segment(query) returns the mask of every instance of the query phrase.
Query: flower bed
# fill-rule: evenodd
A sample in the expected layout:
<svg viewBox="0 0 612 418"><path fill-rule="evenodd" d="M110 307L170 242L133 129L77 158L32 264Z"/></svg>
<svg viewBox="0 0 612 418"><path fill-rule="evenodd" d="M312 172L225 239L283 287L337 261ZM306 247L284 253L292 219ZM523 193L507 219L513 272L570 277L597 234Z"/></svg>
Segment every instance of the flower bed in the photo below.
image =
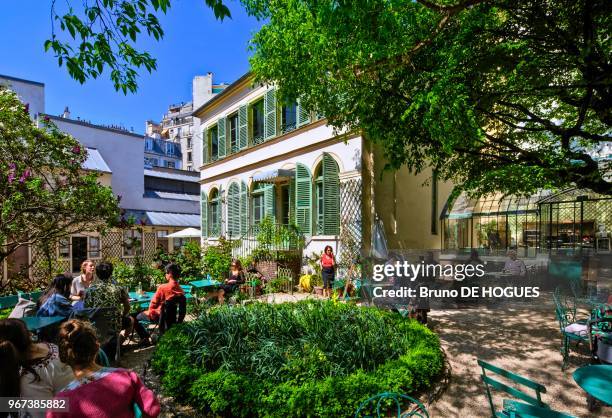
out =
<svg viewBox="0 0 612 418"><path fill-rule="evenodd" d="M167 393L195 407L206 415L286 417L325 416L333 417L352 416L361 401L381 391L393 391L409 394L428 388L444 367L438 336L413 320L405 320L396 314L380 310L330 302L305 301L300 303L264 304L215 308L204 314L197 320L174 327L159 342L153 360L153 369L162 375L162 383Z"/></svg>

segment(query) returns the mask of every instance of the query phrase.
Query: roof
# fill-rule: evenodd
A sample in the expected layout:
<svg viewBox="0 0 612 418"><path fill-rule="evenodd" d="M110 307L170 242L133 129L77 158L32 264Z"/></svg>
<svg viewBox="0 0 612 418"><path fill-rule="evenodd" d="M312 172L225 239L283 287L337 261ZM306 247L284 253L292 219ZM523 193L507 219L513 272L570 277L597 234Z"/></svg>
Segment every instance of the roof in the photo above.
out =
<svg viewBox="0 0 612 418"><path fill-rule="evenodd" d="M87 158L81 167L86 170L97 171L101 172L112 173L112 171L107 164L103 158L100 153L96 148L92 148L86 147L87 151Z"/></svg>
<svg viewBox="0 0 612 418"><path fill-rule="evenodd" d="M249 71L232 83L228 85L225 89L203 104L197 109L193 110L192 115L195 115L200 112L204 109L222 100L234 90L243 82L252 76L253 74Z"/></svg>
<svg viewBox="0 0 612 418"><path fill-rule="evenodd" d="M174 213L168 212L142 211L132 210L127 210L126 213L127 217L133 216L135 218L137 223L144 221L146 225L157 226L180 227L199 227L201 222L199 214Z"/></svg>
<svg viewBox="0 0 612 418"><path fill-rule="evenodd" d="M97 125L89 122L67 118L60 116L56 116L48 114L41 113L40 116L43 117L47 117L52 120L74 124L88 127L96 129L108 131L119 134L123 135L128 136L142 140L144 139L144 134L139 134L122 129L119 129L101 125Z"/></svg>
<svg viewBox="0 0 612 418"><path fill-rule="evenodd" d="M162 191L150 190L145 192L144 196L147 197L152 198L171 199L178 200L195 201L199 202L200 198L199 195L188 194L184 193L178 193L168 192Z"/></svg>
<svg viewBox="0 0 612 418"><path fill-rule="evenodd" d="M172 172L159 171L150 169L145 169L144 174L145 176L175 180L190 182L198 183L200 179L199 176L194 176Z"/></svg>
<svg viewBox="0 0 612 418"><path fill-rule="evenodd" d="M23 79L11 76L5 75L0 74L0 78L20 82L31 84L39 86L44 87L44 83L30 80Z"/></svg>

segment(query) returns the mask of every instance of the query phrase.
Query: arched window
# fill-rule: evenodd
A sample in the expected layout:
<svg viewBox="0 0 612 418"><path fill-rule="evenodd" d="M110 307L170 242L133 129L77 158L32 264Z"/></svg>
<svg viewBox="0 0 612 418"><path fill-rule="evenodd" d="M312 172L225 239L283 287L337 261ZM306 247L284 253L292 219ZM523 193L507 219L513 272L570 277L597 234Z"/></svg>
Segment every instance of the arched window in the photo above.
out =
<svg viewBox="0 0 612 418"><path fill-rule="evenodd" d="M208 236L215 237L220 236L221 232L221 198L220 193L218 189L214 188L209 194L208 207Z"/></svg>
<svg viewBox="0 0 612 418"><path fill-rule="evenodd" d="M337 163L330 154L324 152L322 161L317 168L314 175L315 189L315 200L314 198L316 227L317 234L326 235L339 235L340 216L339 185L339 168Z"/></svg>
<svg viewBox="0 0 612 418"><path fill-rule="evenodd" d="M252 195L251 195L252 221L254 225L259 223L266 217L270 217L275 218L275 188L273 184L260 183L256 183L253 188Z"/></svg>

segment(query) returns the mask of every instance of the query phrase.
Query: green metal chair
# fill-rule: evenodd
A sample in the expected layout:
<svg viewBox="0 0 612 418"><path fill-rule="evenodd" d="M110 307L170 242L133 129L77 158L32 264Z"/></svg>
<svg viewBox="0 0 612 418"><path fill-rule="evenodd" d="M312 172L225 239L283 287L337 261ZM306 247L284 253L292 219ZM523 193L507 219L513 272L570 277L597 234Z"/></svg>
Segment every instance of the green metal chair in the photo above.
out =
<svg viewBox="0 0 612 418"><path fill-rule="evenodd" d="M246 280L245 284L246 284L248 290L248 294L250 298L255 298L257 295L257 286L262 283L261 282L261 281L258 274L256 273L246 272L248 273L245 273Z"/></svg>
<svg viewBox="0 0 612 418"><path fill-rule="evenodd" d="M287 292L288 293L293 294L294 286L294 276L292 270L288 268L282 268L278 267L277 274L276 278L279 279L285 280L285 284L283 288L283 290Z"/></svg>
<svg viewBox="0 0 612 418"><path fill-rule="evenodd" d="M395 416L397 418L417 417L420 418L429 418L428 412L422 403L415 399L409 396L397 393L389 392L383 392L367 399L360 404L355 414L355 418L378 418Z"/></svg>
<svg viewBox="0 0 612 418"><path fill-rule="evenodd" d="M481 378L485 386L487 396L493 418L506 418L509 416L502 411L496 411L491 392L491 388L497 391L502 391L531 405L546 409L549 407L541 400L541 394L546 392L545 386L517 374L508 371L493 365L482 360L478 359L477 361L482 370ZM491 376L487 375L487 371L492 374L504 377L519 385L519 388L510 386L495 379ZM535 397L528 393L522 391L523 387L531 389L535 392Z"/></svg>
<svg viewBox="0 0 612 418"><path fill-rule="evenodd" d="M583 335L567 332L565 328L574 323L582 324L585 325L586 321L579 321L576 317L576 305L572 298L564 295L561 293L560 288L557 288L553 294L553 298L555 305L555 315L558 322L562 338L562 345L560 350L563 358L562 370L566 369L569 363L570 355L571 343L575 342L577 347L582 343L588 343L589 339L588 331Z"/></svg>
<svg viewBox="0 0 612 418"><path fill-rule="evenodd" d="M577 417L549 409L527 404L512 400L503 400L503 413L505 413L508 418L529 418L533 417L544 418L575 418Z"/></svg>

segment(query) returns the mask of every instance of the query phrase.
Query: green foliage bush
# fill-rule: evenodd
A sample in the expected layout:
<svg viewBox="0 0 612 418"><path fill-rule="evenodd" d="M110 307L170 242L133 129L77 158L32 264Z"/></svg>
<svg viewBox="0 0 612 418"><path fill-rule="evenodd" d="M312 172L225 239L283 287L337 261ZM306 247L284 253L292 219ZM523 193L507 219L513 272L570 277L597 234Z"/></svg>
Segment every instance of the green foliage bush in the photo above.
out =
<svg viewBox="0 0 612 418"><path fill-rule="evenodd" d="M222 306L203 313L199 319L174 328L161 339L153 359L153 369L162 375L162 383L169 394L183 399L207 415L263 417L302 417L311 416L334 417L352 416L360 401L385 390L406 393L414 393L431 385L442 370L443 359L438 338L435 334L415 321L401 318L398 314L371 308L325 301L304 301L277 305L258 303L245 306Z"/></svg>
<svg viewBox="0 0 612 418"><path fill-rule="evenodd" d="M143 289L155 289L156 285L166 282L165 276L162 271L144 263L140 257L136 257L134 261L134 265L128 265L124 262L119 260L113 260L113 277L117 283L122 286L126 286L132 289L136 289L140 284Z"/></svg>
<svg viewBox="0 0 612 418"><path fill-rule="evenodd" d="M220 237L218 245L213 246L211 245L206 247L203 252L202 259L204 273L210 275L214 279L221 279L227 277L230 267L232 259L232 242Z"/></svg>

